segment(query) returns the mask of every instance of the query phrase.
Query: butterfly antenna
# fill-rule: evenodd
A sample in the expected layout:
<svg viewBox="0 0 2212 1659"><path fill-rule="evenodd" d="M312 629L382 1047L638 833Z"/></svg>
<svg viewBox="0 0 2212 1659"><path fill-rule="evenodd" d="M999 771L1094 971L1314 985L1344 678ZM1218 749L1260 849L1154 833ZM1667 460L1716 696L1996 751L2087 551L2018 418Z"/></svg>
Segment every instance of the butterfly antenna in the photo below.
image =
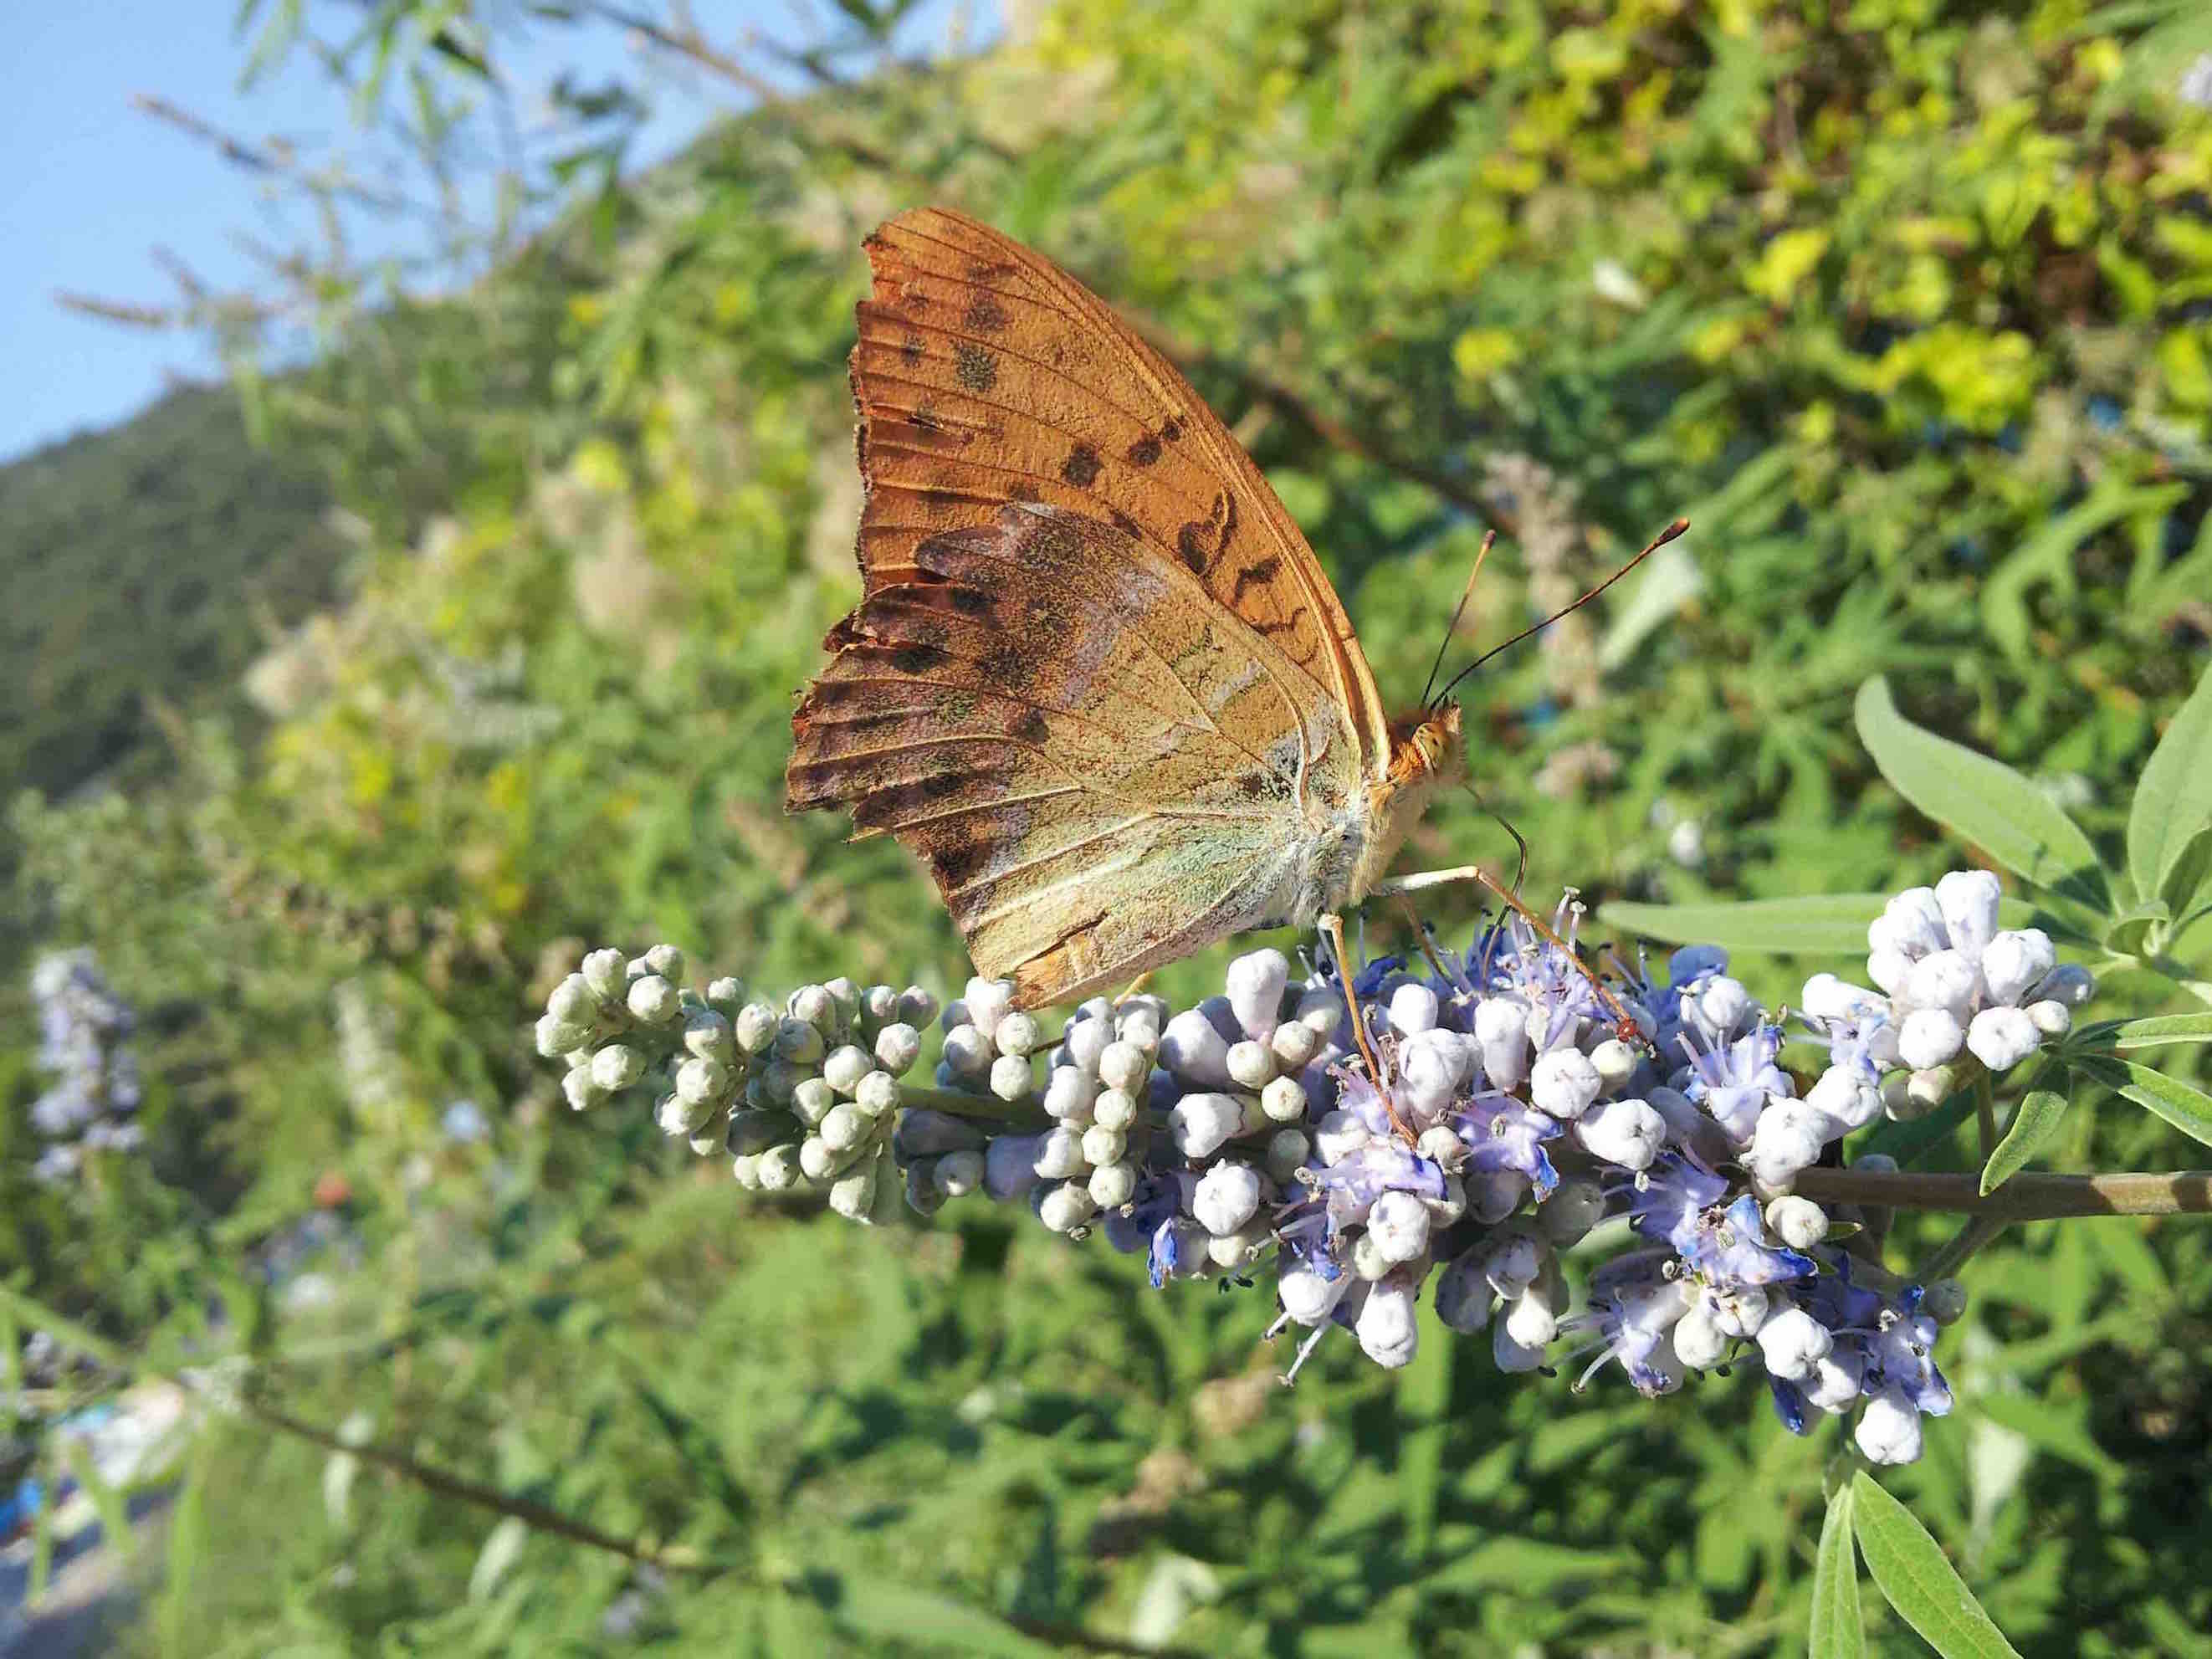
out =
<svg viewBox="0 0 2212 1659"><path fill-rule="evenodd" d="M1446 698L1461 681L1498 655L1536 634L1588 603L1638 567L1655 551L1678 538L1690 527L1688 519L1678 519L1633 557L1591 589L1562 608L1480 656L1454 677L1437 695L1437 701Z"/></svg>
<svg viewBox="0 0 2212 1659"><path fill-rule="evenodd" d="M1442 666L1462 617L1469 602L1481 568L1497 538L1496 530L1487 530L1485 533L1462 594L1443 635L1436 657L1425 685L1422 701L1423 708L1434 708L1430 691Z"/></svg>
<svg viewBox="0 0 2212 1659"><path fill-rule="evenodd" d="M1516 871L1511 890L1517 896L1522 890L1529 861L1529 848L1526 839L1513 823L1488 805L1472 781L1463 781L1463 787L1478 808L1505 830L1516 843L1517 856Z"/></svg>

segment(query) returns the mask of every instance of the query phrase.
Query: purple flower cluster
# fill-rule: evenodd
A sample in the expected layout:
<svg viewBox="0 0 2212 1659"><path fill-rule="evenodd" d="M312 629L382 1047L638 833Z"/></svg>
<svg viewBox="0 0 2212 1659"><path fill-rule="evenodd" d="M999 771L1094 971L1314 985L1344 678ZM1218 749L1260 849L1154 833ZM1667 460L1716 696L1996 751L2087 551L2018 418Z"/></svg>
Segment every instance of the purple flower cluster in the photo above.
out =
<svg viewBox="0 0 2212 1659"><path fill-rule="evenodd" d="M143 1142L143 1130L136 1119L143 1092L136 1056L127 1042L136 1024L133 1012L110 989L89 951L76 951L43 956L33 967L32 988L41 1033L36 1063L53 1076L52 1085L30 1106L31 1126L48 1142L33 1167L33 1178L57 1185L77 1175L88 1152L133 1150Z"/></svg>

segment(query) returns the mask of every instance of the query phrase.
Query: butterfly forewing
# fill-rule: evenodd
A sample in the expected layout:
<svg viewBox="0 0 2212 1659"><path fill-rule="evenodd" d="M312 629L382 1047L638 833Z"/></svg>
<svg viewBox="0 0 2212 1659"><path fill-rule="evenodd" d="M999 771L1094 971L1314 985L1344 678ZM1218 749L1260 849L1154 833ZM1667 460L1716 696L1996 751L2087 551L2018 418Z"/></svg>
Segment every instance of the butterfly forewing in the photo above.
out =
<svg viewBox="0 0 2212 1659"><path fill-rule="evenodd" d="M1387 744L1367 667L1319 564L1248 458L1178 374L1081 288L1037 256L963 216L927 209L895 219L869 241L875 294L861 305L853 367L867 500L858 545L866 598L826 642L837 654L796 714L789 805L849 805L862 833L889 830L927 860L982 973L1012 976L1024 1006L1056 1000L1130 975L1274 915L1304 873L1318 823L1348 809Z"/></svg>

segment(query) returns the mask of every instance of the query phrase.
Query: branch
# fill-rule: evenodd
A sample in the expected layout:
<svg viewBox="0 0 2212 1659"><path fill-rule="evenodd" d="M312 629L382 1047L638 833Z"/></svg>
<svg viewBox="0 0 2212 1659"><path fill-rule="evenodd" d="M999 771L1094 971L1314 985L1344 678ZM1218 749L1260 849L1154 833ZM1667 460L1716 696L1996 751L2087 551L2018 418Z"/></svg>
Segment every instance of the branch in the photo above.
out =
<svg viewBox="0 0 2212 1659"><path fill-rule="evenodd" d="M1980 1193L1978 1175L1861 1171L1814 1167L1800 1172L1792 1182L1796 1193L1822 1204L1877 1205L1902 1209L1948 1211L2016 1221L2098 1216L2146 1216L2212 1213L2212 1171L2136 1172L2100 1175L2016 1175L1992 1193Z"/></svg>

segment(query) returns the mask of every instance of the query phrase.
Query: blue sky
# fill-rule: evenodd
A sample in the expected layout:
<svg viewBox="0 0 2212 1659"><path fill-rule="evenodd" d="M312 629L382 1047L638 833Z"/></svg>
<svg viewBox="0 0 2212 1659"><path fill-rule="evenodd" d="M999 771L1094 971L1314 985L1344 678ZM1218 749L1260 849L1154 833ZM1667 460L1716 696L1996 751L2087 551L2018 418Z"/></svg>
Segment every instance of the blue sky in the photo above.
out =
<svg viewBox="0 0 2212 1659"><path fill-rule="evenodd" d="M11 8L9 58L17 66L0 108L7 252L0 259L0 351L13 394L0 404L0 460L82 429L113 424L160 394L168 376L208 379L218 371L211 351L191 334L142 331L69 312L54 303L57 290L154 305L173 301L177 291L155 251L167 248L216 289L249 284L256 267L234 239L241 232L283 249L312 244L314 226L295 206L276 213L252 177L224 162L213 149L131 108L133 94L155 94L244 139L285 136L311 150L347 137L346 103L305 57L245 93L238 88L247 46L233 33L236 0L101 0L94 4L29 4ZM638 69L629 44L612 29L546 28L501 59L528 105L564 66L586 83ZM647 161L678 148L713 116L734 107L738 94L722 82L663 81L636 159ZM702 29L718 43L735 40L750 23L796 38L786 0L702 0L694 9ZM405 233L364 220L353 226L359 252L400 252ZM334 31L346 9L311 3L308 13Z"/></svg>

